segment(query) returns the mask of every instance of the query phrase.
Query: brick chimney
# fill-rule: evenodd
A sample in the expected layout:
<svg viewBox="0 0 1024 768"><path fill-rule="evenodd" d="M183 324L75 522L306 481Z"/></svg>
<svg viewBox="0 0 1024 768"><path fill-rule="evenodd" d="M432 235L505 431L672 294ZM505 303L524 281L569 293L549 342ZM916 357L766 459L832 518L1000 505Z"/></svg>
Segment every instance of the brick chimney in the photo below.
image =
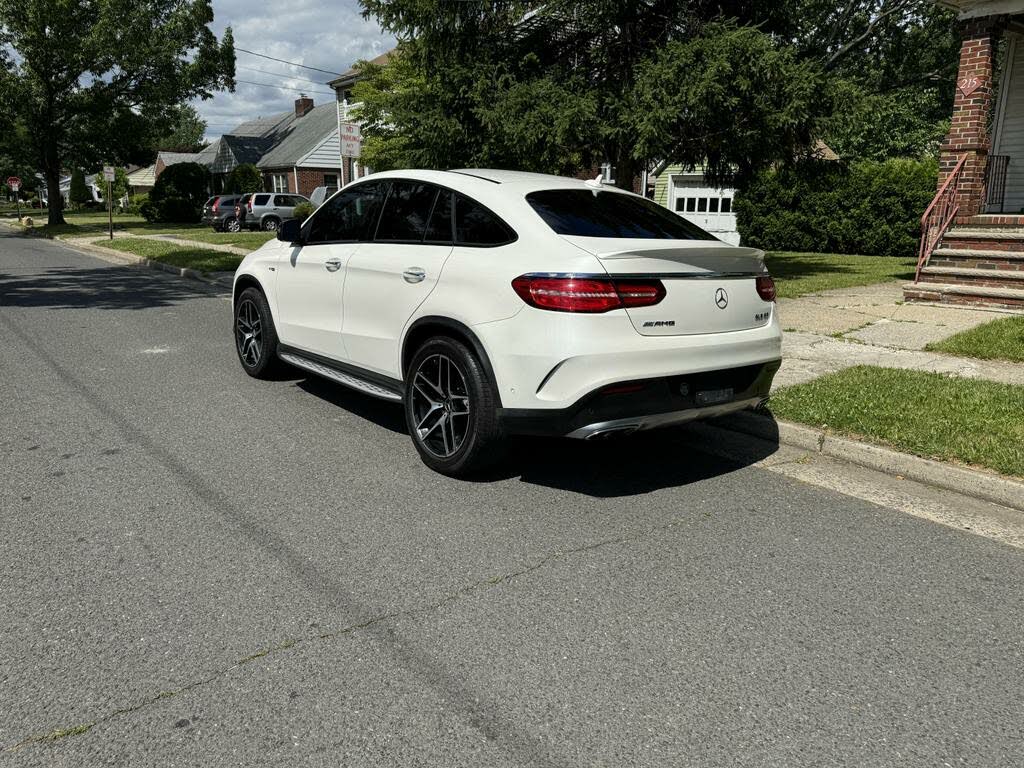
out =
<svg viewBox="0 0 1024 768"><path fill-rule="evenodd" d="M314 100L301 93L300 98L295 100L295 117L302 117L314 108Z"/></svg>

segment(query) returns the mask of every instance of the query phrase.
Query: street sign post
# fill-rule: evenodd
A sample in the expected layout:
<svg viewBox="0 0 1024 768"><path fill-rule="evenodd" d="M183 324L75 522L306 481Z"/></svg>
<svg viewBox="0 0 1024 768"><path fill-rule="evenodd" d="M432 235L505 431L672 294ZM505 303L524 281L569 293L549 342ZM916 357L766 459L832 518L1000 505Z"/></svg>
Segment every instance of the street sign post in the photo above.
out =
<svg viewBox="0 0 1024 768"><path fill-rule="evenodd" d="M359 125L355 123L341 123L339 127L341 147L341 155L344 157L350 157L357 158L360 156L361 144L361 130Z"/></svg>
<svg viewBox="0 0 1024 768"><path fill-rule="evenodd" d="M7 185L11 191L15 193L16 204L17 208L17 214L19 221L21 220L20 211L20 198L18 194L21 184L21 179L17 176L12 176L7 178Z"/></svg>
<svg viewBox="0 0 1024 768"><path fill-rule="evenodd" d="M115 171L113 166L104 166L103 171L103 175L106 182L106 192L108 212L108 231L109 239L113 240L112 215L112 190L111 185L115 177Z"/></svg>

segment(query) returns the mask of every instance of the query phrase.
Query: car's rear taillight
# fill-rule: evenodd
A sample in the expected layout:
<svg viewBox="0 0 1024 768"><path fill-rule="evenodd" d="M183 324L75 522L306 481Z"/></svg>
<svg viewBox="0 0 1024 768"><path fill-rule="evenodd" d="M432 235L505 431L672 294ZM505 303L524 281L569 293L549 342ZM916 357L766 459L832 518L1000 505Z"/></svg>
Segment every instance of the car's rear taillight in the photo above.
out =
<svg viewBox="0 0 1024 768"><path fill-rule="evenodd" d="M554 311L582 313L601 313L617 309L655 305L665 297L665 289L661 281L636 279L623 280L583 277L551 277L523 275L512 281L512 287L524 302L536 308Z"/></svg>
<svg viewBox="0 0 1024 768"><path fill-rule="evenodd" d="M253 203L251 197L246 204L247 210L250 214L252 211L252 207Z"/></svg>
<svg viewBox="0 0 1024 768"><path fill-rule="evenodd" d="M216 215L218 211L219 199L219 198L215 198L213 204L211 208L211 212Z"/></svg>
<svg viewBox="0 0 1024 768"><path fill-rule="evenodd" d="M761 299L767 302L774 302L776 298L776 288L773 279L768 275L759 275L756 280L756 286L757 292Z"/></svg>

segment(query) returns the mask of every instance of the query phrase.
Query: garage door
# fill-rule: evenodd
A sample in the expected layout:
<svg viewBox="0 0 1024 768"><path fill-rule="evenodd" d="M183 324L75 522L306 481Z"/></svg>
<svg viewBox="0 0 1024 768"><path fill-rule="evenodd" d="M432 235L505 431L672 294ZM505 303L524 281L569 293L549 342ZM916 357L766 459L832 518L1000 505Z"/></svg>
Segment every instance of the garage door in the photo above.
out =
<svg viewBox="0 0 1024 768"><path fill-rule="evenodd" d="M739 234L736 228L736 217L732 207L734 190L713 188L704 185L700 179L673 178L671 208L685 218L721 239L739 245Z"/></svg>

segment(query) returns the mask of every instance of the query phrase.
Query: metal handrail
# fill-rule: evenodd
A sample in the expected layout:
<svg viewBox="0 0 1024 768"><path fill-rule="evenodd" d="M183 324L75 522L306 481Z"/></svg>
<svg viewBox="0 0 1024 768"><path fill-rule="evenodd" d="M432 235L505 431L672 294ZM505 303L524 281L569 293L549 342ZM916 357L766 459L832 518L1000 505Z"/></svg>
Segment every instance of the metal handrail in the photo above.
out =
<svg viewBox="0 0 1024 768"><path fill-rule="evenodd" d="M921 221L921 236L918 259L915 275L915 283L919 281L921 271L926 261L942 239L959 211L959 204L957 200L957 190L968 155L964 154L960 159L935 196L923 215Z"/></svg>

